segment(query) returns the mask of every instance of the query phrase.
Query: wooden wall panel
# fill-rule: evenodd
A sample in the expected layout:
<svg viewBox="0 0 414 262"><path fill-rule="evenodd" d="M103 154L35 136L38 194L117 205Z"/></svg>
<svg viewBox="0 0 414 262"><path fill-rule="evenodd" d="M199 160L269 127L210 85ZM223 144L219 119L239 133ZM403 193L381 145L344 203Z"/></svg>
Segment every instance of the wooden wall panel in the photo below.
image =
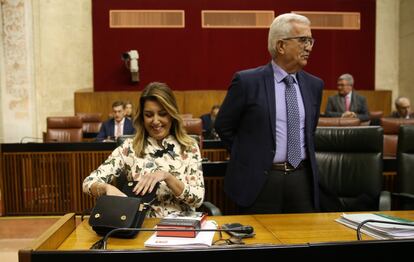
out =
<svg viewBox="0 0 414 262"><path fill-rule="evenodd" d="M80 112L102 112L103 116L108 115L111 111L111 104L116 99L131 100L135 107L139 98L139 92L102 92L82 91L80 92L75 92L75 113ZM215 104L221 104L226 94L227 90L190 90L188 91L174 91L177 101L179 109L181 113L191 113L194 117L198 117L206 113L210 112L211 107ZM390 114L392 107L392 91L386 90L380 90L376 91L368 90L358 90L357 92L367 98L368 107L370 111L376 111L380 110L384 112L384 116ZM325 111L328 96L335 95L338 90L324 90L321 107L321 112Z"/></svg>
<svg viewBox="0 0 414 262"><path fill-rule="evenodd" d="M209 113L211 111L211 107L216 104L221 104L226 94L226 90L195 90L191 91L185 91L185 101L184 107L187 113L192 113L194 117L199 117L203 114Z"/></svg>
<svg viewBox="0 0 414 262"><path fill-rule="evenodd" d="M392 108L392 91L388 90L379 90L375 91L367 90L356 90L359 94L366 97L369 111L383 111L384 116L390 115ZM327 101L329 96L337 94L337 90L324 90L321 107L321 113L325 111Z"/></svg>

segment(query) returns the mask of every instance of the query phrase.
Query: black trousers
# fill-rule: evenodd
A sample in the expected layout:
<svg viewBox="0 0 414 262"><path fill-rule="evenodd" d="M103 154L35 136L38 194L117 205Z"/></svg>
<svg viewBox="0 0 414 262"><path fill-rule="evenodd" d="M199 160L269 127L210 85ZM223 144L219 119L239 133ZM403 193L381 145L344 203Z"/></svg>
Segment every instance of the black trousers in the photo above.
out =
<svg viewBox="0 0 414 262"><path fill-rule="evenodd" d="M254 204L248 207L239 207L240 214L261 214L284 213L299 213L314 212L315 210L313 202L313 188L312 173L310 167L308 166L288 173L283 172L285 171L273 170L269 171L268 175L268 179L258 197L255 201Z"/></svg>

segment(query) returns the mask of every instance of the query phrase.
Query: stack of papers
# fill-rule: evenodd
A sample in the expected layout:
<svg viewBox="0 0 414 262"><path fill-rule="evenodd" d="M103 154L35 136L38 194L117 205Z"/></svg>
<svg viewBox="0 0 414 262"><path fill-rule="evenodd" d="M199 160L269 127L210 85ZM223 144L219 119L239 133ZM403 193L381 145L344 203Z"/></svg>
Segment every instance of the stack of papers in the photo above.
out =
<svg viewBox="0 0 414 262"><path fill-rule="evenodd" d="M215 231L203 231L198 233L196 237L192 238L184 237L159 237L155 233L144 243L145 247L165 247L172 248L170 247L177 248L191 248L208 247L212 245ZM208 220L202 225L202 229L217 229L217 225L215 221Z"/></svg>
<svg viewBox="0 0 414 262"><path fill-rule="evenodd" d="M414 238L414 222L407 220L383 214L380 213L376 214L369 213L361 214L347 214L343 213L336 221L344 225L356 230L359 224L366 220L373 220L393 222L407 223L412 225L401 225L380 223L370 222L363 225L361 232L366 234L377 239L399 239Z"/></svg>

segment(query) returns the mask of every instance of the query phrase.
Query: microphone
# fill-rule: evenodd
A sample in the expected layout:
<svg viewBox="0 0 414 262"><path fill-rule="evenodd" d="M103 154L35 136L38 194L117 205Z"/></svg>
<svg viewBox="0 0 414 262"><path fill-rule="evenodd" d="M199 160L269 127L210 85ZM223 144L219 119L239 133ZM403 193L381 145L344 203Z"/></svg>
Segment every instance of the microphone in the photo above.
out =
<svg viewBox="0 0 414 262"><path fill-rule="evenodd" d="M397 225L410 226L414 226L414 224L412 223L397 222L389 221L385 221L370 219L369 219L361 222L358 226L356 230L357 236L357 240L361 240L361 228L367 223L371 223L371 222L375 223L392 224Z"/></svg>
<svg viewBox="0 0 414 262"><path fill-rule="evenodd" d="M120 231L134 231L151 232L166 231L181 232L186 231L195 232L193 231L200 232L227 232L229 231L248 235L252 234L254 232L254 228L251 226L245 226L235 227L231 229L232 230L219 228L213 229L192 229L170 228L162 228L156 229L158 228L117 228L110 231L101 239L92 245L90 249L102 249L106 251L108 238L113 234Z"/></svg>

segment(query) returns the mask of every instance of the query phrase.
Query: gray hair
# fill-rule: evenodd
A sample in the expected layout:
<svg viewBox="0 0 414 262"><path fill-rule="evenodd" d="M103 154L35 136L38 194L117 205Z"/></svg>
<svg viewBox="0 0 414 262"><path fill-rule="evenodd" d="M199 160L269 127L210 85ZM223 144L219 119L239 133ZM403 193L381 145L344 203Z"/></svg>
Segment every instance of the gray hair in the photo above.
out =
<svg viewBox="0 0 414 262"><path fill-rule="evenodd" d="M291 36L292 22L296 22L308 25L310 25L310 21L307 17L293 13L286 13L278 16L274 19L270 27L268 37L268 50L272 57L275 58L277 53L275 47L277 42L282 39Z"/></svg>
<svg viewBox="0 0 414 262"><path fill-rule="evenodd" d="M398 108L401 102L401 100L408 100L406 101L410 102L408 98L404 96L400 96L396 98L394 103L396 108Z"/></svg>
<svg viewBox="0 0 414 262"><path fill-rule="evenodd" d="M354 79L352 75L347 73L346 74L342 74L338 79L339 80L343 80L347 81L349 85L353 86L354 84Z"/></svg>

